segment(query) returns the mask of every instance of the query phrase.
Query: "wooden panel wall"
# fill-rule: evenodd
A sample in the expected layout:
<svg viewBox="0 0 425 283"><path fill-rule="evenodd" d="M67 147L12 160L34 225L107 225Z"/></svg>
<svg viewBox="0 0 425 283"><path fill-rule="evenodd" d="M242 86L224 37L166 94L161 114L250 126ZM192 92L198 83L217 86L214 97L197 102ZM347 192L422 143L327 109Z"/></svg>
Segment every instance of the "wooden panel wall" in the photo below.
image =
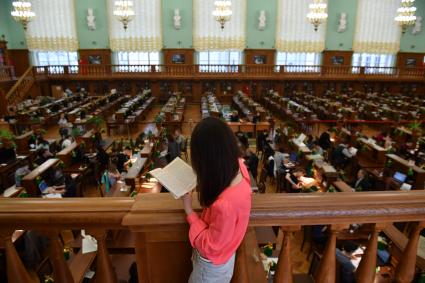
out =
<svg viewBox="0 0 425 283"><path fill-rule="evenodd" d="M29 67L30 65L29 50L27 49L10 49L11 50L8 50L9 59L10 59L12 64L15 68L15 75L18 77L22 75Z"/></svg>
<svg viewBox="0 0 425 283"><path fill-rule="evenodd" d="M423 64L425 53L411 53L399 52L397 55L397 60L396 67L402 68L411 67L424 67L424 62Z"/></svg>
<svg viewBox="0 0 425 283"><path fill-rule="evenodd" d="M101 64L111 64L111 50L109 49L79 49L79 59L84 61L85 62L89 63L98 56L100 56Z"/></svg>
<svg viewBox="0 0 425 283"><path fill-rule="evenodd" d="M353 51L336 51L326 50L323 52L323 56L322 65L335 65L350 66L351 64L352 59Z"/></svg>
<svg viewBox="0 0 425 283"><path fill-rule="evenodd" d="M165 65L171 64L169 65L175 64L190 65L194 64L194 49L163 49L163 61Z"/></svg>
<svg viewBox="0 0 425 283"><path fill-rule="evenodd" d="M274 65L275 63L275 50L273 49L246 49L244 50L245 58L245 64L259 64Z"/></svg>

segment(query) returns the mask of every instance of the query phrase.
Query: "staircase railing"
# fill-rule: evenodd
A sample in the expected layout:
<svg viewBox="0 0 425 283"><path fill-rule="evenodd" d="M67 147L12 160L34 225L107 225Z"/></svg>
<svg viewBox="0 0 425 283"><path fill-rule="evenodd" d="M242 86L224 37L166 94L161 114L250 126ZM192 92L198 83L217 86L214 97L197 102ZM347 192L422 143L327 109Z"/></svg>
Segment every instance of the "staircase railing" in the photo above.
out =
<svg viewBox="0 0 425 283"><path fill-rule="evenodd" d="M139 282L187 282L191 269L190 255L191 249L188 239L188 227L181 201L175 200L168 194L143 194L135 199L127 198L84 198L62 199L4 199L0 208L0 245L6 250L7 274L10 282L33 282L31 276L22 263L13 244L13 233L17 230L34 230L48 237L50 245L49 254L55 282L77 282L75 266L66 261L63 255L63 246L59 235L63 229L84 229L97 240L96 269L97 282L117 282L117 277L109 253L110 248L119 248L119 237L108 243L106 236L110 230L123 230L132 235ZM365 239L367 245L356 273L356 282L374 282L376 274L376 266L378 235L381 232L405 238L395 241L402 254L393 273L394 282L411 282L415 274L416 255L420 232L425 225L425 191L400 192L368 192L308 194L266 194L253 196L250 227L279 226L284 239L276 244L281 247L274 282L293 282L291 255L291 239L294 232L307 225L326 225L328 229L327 243L322 254L320 262L314 275L315 282L323 283L336 282L336 242L343 233L352 235L346 230L350 224L369 224ZM265 272L259 267L261 260L251 233L247 235L237 253L234 278L232 282L266 282ZM394 222L412 222L410 237L394 230ZM200 207L194 196L194 209L200 212Z"/></svg>
<svg viewBox="0 0 425 283"><path fill-rule="evenodd" d="M14 105L19 102L23 100L26 96L28 92L31 88L35 81L35 78L33 72L33 67L29 67L25 72L8 92L6 95L6 100L8 105Z"/></svg>

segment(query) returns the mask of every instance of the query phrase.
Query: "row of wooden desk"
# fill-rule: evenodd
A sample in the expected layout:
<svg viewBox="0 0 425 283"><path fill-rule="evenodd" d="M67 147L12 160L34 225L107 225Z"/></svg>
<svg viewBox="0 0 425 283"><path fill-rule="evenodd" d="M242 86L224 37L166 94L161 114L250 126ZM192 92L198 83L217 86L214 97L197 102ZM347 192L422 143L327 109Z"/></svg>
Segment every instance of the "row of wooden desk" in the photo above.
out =
<svg viewBox="0 0 425 283"><path fill-rule="evenodd" d="M125 119L124 115L128 108L123 106L119 111L115 112L115 119L109 118L106 123L107 127L107 133L110 137L110 132L112 128L117 128L121 126L126 126L128 136L130 136L131 130L134 126L137 130L137 126L140 120L144 118L147 112L151 110L156 97L150 97L145 99L143 105L132 111L131 115L126 118ZM139 99L144 99L143 97Z"/></svg>

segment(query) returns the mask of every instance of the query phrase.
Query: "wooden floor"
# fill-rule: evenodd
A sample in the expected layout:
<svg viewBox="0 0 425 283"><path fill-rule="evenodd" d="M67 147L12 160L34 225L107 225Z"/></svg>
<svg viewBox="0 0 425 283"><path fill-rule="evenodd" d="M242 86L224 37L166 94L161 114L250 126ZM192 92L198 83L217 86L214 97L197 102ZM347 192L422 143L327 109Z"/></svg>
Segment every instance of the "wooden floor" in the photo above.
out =
<svg viewBox="0 0 425 283"><path fill-rule="evenodd" d="M309 269L310 263L307 258L309 247L308 242L304 247L304 251L301 251L301 246L303 239L303 232L300 231L293 234L292 239L292 251L293 269L294 273L307 273ZM183 134L188 137L197 123L201 120L200 105L198 104L188 104L184 113ZM112 257L120 282L126 282L129 278L128 270L132 262L135 261L134 255L128 255L114 254ZM156 105L146 118L146 120L139 124L139 130L131 135L134 140L141 132L147 130L154 125L153 122L154 118L159 112L162 106ZM272 243L281 241L281 239L276 239L271 227L269 227L257 231L257 236L262 243L272 242ZM55 126L48 129L45 135L46 138L59 138L59 128ZM88 187L84 193L85 197L99 197L98 190L94 187ZM275 193L275 184L266 183L266 193ZM113 134L113 138L120 139L127 139L128 137L124 130L122 133ZM317 138L325 128L326 130L327 125L320 125L314 134ZM366 134L375 134L376 130L365 127L364 130ZM250 138L250 144L255 151L255 140ZM284 122L277 119L277 126L283 125ZM278 255L280 251L273 252Z"/></svg>

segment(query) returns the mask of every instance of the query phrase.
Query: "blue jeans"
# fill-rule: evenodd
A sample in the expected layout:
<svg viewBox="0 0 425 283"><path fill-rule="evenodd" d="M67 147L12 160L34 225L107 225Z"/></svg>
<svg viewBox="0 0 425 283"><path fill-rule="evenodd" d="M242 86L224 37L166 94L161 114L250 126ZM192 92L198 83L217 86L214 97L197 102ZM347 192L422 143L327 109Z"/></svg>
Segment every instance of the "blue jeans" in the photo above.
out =
<svg viewBox="0 0 425 283"><path fill-rule="evenodd" d="M229 260L225 263L220 265L215 265L210 261L201 257L198 252L199 251L194 250L192 256L193 270L190 276L188 283L226 283L230 282L233 274L235 259L235 254L233 254Z"/></svg>

